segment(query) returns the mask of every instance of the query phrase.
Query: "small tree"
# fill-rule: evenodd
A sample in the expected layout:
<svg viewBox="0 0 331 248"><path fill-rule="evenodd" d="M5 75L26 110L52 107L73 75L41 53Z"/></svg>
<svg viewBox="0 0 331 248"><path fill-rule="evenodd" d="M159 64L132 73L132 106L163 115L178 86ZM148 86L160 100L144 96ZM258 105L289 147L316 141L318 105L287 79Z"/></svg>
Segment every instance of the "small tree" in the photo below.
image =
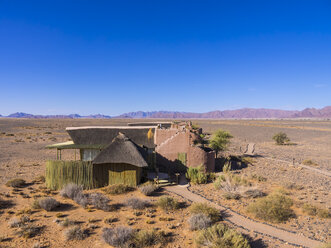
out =
<svg viewBox="0 0 331 248"><path fill-rule="evenodd" d="M290 142L290 140L287 135L287 134L283 132L280 132L278 133L273 136L273 140L275 141L277 145L283 145L289 142Z"/></svg>
<svg viewBox="0 0 331 248"><path fill-rule="evenodd" d="M228 132L221 129L219 129L213 134L210 140L209 145L214 151L215 149L216 157L217 157L219 151L223 151L226 150L230 142L230 139L234 137Z"/></svg>

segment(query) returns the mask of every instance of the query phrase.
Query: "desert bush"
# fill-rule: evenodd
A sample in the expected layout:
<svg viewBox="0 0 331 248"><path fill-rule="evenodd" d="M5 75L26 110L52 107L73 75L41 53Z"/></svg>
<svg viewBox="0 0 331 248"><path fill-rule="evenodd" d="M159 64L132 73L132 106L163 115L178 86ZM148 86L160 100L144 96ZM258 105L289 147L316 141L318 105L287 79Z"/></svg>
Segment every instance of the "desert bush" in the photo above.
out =
<svg viewBox="0 0 331 248"><path fill-rule="evenodd" d="M205 173L203 168L204 167L200 166L196 168L192 167L188 167L186 174L186 178L189 179L192 184L203 184L207 183L208 179L207 173Z"/></svg>
<svg viewBox="0 0 331 248"><path fill-rule="evenodd" d="M40 233L42 228L40 227L26 225L25 227L25 225L21 227L20 228L16 233L19 237L27 238L31 238L39 234Z"/></svg>
<svg viewBox="0 0 331 248"><path fill-rule="evenodd" d="M158 188L156 185L152 184L145 184L147 185L143 185L139 187L140 192L147 196L149 196L153 194Z"/></svg>
<svg viewBox="0 0 331 248"><path fill-rule="evenodd" d="M165 242L165 239L162 233L155 230L143 230L136 232L133 237L133 246L137 248L143 248L149 246L153 246L159 244L161 244Z"/></svg>
<svg viewBox="0 0 331 248"><path fill-rule="evenodd" d="M60 219L56 219L58 220L57 222L60 226L65 227L67 227L75 224L75 221L72 221L67 218L65 218L61 220Z"/></svg>
<svg viewBox="0 0 331 248"><path fill-rule="evenodd" d="M210 219L212 222L216 222L220 220L221 219L221 215L220 210L217 209L211 206L206 203L193 203L190 208L189 210L192 215L195 214L203 214L210 218Z"/></svg>
<svg viewBox="0 0 331 248"><path fill-rule="evenodd" d="M65 229L63 233L66 240L83 240L87 235L85 231L80 228L82 227L76 226L72 226L74 227L70 227L66 229Z"/></svg>
<svg viewBox="0 0 331 248"><path fill-rule="evenodd" d="M129 246L133 236L133 231L131 228L122 226L117 226L119 227L111 228L105 228L103 229L102 238L104 241L106 243L112 246L117 247L127 247Z"/></svg>
<svg viewBox="0 0 331 248"><path fill-rule="evenodd" d="M190 230L199 230L204 229L210 226L211 224L211 219L207 216L205 214L201 214L195 214L191 215L189 219L188 218L189 227L190 225Z"/></svg>
<svg viewBox="0 0 331 248"><path fill-rule="evenodd" d="M105 211L109 211L110 210L110 206L108 204L110 200L109 199L109 198L100 193L92 193L90 194L89 195L89 203L95 207L96 209L100 209Z"/></svg>
<svg viewBox="0 0 331 248"><path fill-rule="evenodd" d="M178 201L172 197L167 196L163 196L158 200L157 204L159 207L166 211L179 209L180 205Z"/></svg>
<svg viewBox="0 0 331 248"><path fill-rule="evenodd" d="M272 139L276 142L277 145L283 145L290 142L290 140L287 135L287 134L283 132L278 132L280 133L275 134Z"/></svg>
<svg viewBox="0 0 331 248"><path fill-rule="evenodd" d="M128 199L127 198L126 205L132 208L133 209L143 209L149 206L151 204L148 201L138 198L133 197Z"/></svg>
<svg viewBox="0 0 331 248"><path fill-rule="evenodd" d="M241 195L244 197L249 198L256 198L265 196L265 193L259 189L257 188L252 188L254 187L250 188L249 188L243 191Z"/></svg>
<svg viewBox="0 0 331 248"><path fill-rule="evenodd" d="M68 183L70 184L65 185L60 192L60 195L67 198L74 199L77 195L82 194L83 190L83 186L82 185L78 185L73 183Z"/></svg>
<svg viewBox="0 0 331 248"><path fill-rule="evenodd" d="M51 211L58 207L59 205L60 207L60 203L56 200L54 198L48 197L46 198L41 199L38 201L40 208L41 208L47 211Z"/></svg>
<svg viewBox="0 0 331 248"><path fill-rule="evenodd" d="M22 216L21 218L13 217L15 218L10 219L8 223L11 228L19 227L23 226L28 222L30 222L30 218L26 216Z"/></svg>
<svg viewBox="0 0 331 248"><path fill-rule="evenodd" d="M198 246L211 247L241 248L250 248L250 245L248 241L243 235L228 227L222 224L218 224L203 230L199 232L195 241Z"/></svg>
<svg viewBox="0 0 331 248"><path fill-rule="evenodd" d="M85 208L88 205L89 201L88 195L82 193L78 193L73 199L75 202Z"/></svg>
<svg viewBox="0 0 331 248"><path fill-rule="evenodd" d="M306 203L307 204L304 204L302 208L303 212L307 213L309 215L313 216L317 216L321 218L330 218L331 216L331 215L330 211L326 209L322 209L310 204Z"/></svg>
<svg viewBox="0 0 331 248"><path fill-rule="evenodd" d="M103 190L105 193L114 195L123 194L134 190L134 188L127 185L121 184L117 184L115 185L111 185L103 189Z"/></svg>
<svg viewBox="0 0 331 248"><path fill-rule="evenodd" d="M10 180L5 184L7 187L20 188L25 186L26 185L26 181L22 179L17 178L19 179L14 179Z"/></svg>
<svg viewBox="0 0 331 248"><path fill-rule="evenodd" d="M250 213L254 214L257 218L273 222L282 222L287 220L293 215L293 211L291 207L293 203L292 199L282 194L278 193L274 193L259 199L255 202L250 204L247 209Z"/></svg>

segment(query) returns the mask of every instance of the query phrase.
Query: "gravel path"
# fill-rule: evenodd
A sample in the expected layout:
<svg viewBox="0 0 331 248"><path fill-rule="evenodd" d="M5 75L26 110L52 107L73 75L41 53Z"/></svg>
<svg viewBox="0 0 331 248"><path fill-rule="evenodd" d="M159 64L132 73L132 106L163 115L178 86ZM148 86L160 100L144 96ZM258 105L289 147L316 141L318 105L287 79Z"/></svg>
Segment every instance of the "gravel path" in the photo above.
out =
<svg viewBox="0 0 331 248"><path fill-rule="evenodd" d="M274 238L295 246L313 248L322 245L322 243L318 241L308 238L304 236L284 230L262 223L254 221L232 211L228 209L206 199L188 190L187 186L177 185L179 186L173 186L165 187L166 190L181 196L192 202L207 202L211 205L223 212L224 220L229 222L241 228Z"/></svg>

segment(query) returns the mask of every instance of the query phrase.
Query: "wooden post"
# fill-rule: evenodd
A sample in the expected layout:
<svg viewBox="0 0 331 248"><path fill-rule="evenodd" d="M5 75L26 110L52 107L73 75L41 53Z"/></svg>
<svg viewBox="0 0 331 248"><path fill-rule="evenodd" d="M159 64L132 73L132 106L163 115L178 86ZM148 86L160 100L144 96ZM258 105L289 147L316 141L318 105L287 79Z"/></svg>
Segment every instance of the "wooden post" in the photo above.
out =
<svg viewBox="0 0 331 248"><path fill-rule="evenodd" d="M58 160L58 148L57 151L57 155L56 159Z"/></svg>
<svg viewBox="0 0 331 248"><path fill-rule="evenodd" d="M180 173L175 173L176 177L176 182L178 186L179 183L179 177Z"/></svg>
<svg viewBox="0 0 331 248"><path fill-rule="evenodd" d="M76 160L76 149L74 149L75 155L75 162Z"/></svg>

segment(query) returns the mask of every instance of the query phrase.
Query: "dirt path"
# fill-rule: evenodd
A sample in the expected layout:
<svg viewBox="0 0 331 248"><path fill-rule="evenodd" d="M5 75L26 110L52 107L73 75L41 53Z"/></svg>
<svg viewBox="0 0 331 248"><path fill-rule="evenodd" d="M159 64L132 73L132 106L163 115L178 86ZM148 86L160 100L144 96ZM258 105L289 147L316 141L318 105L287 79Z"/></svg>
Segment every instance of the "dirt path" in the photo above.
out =
<svg viewBox="0 0 331 248"><path fill-rule="evenodd" d="M297 166L310 170L316 173L318 173L325 176L330 177L331 177L331 172L330 172L316 168L313 168L313 167L298 163L294 163L294 165L290 162L285 160L276 159L268 157L262 157L269 160L272 160L280 162L287 163L293 166Z"/></svg>
<svg viewBox="0 0 331 248"><path fill-rule="evenodd" d="M310 239L304 236L277 228L266 224L254 221L243 216L217 204L210 201L196 194L189 191L187 186L177 185L179 186L173 186L165 187L166 190L181 196L192 202L207 202L211 205L223 212L224 220L229 222L237 226L246 230L251 231L277 239L289 244L300 247L314 248L323 244L318 241Z"/></svg>

